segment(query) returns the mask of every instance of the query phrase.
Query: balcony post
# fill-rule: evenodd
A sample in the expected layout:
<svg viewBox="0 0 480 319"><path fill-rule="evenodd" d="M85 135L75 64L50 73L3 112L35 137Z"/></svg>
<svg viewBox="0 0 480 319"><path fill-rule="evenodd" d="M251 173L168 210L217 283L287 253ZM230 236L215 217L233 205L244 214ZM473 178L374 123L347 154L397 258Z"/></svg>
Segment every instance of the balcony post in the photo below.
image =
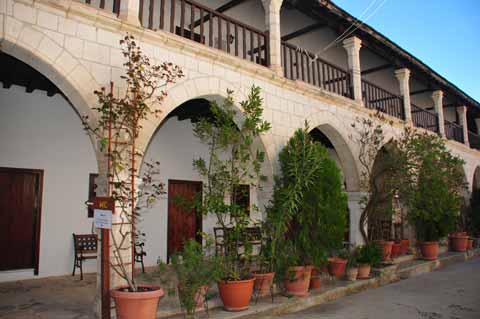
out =
<svg viewBox="0 0 480 319"><path fill-rule="evenodd" d="M347 52L348 60L348 67L350 74L352 83L353 95L354 100L362 102L361 72L360 60L360 56L361 40L354 36L343 41L343 46Z"/></svg>
<svg viewBox="0 0 480 319"><path fill-rule="evenodd" d="M130 24L137 26L141 26L139 18L139 1L137 0L121 0L120 3L119 18L124 21Z"/></svg>
<svg viewBox="0 0 480 319"><path fill-rule="evenodd" d="M410 89L409 83L410 75L410 70L406 68L401 68L403 69L398 69L394 72L396 77L399 82L400 89L400 93L403 98L404 111L405 121L408 125L413 125L412 118L411 108Z"/></svg>
<svg viewBox="0 0 480 319"><path fill-rule="evenodd" d="M460 106L456 108L456 111L458 115L459 120L459 124L462 126L463 132L463 136L464 144L468 146L469 146L468 126L467 123L467 107L465 106Z"/></svg>
<svg viewBox="0 0 480 319"><path fill-rule="evenodd" d="M438 119L439 133L442 138L446 138L445 129L445 125L443 109L443 91L439 90L437 90L432 93L432 98L434 102L434 104L435 110L438 116Z"/></svg>
<svg viewBox="0 0 480 319"><path fill-rule="evenodd" d="M478 117L474 119L477 129L477 132L476 132L479 136L480 134L480 117Z"/></svg>
<svg viewBox="0 0 480 319"><path fill-rule="evenodd" d="M281 59L281 40L280 17L280 12L283 0L262 0L263 5L265 13L265 20L266 28L268 31L268 53L269 57L270 67L274 72L280 76L283 76L283 73Z"/></svg>

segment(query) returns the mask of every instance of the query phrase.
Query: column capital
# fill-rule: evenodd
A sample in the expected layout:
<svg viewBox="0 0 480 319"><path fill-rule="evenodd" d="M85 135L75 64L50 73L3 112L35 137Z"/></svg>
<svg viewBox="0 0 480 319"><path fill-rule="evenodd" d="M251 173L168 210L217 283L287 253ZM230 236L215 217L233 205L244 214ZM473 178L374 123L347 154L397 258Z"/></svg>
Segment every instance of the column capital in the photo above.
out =
<svg viewBox="0 0 480 319"><path fill-rule="evenodd" d="M434 100L438 100L443 98L444 94L442 90L436 90L434 91L433 91L432 95L431 95Z"/></svg>
<svg viewBox="0 0 480 319"><path fill-rule="evenodd" d="M283 0L262 0L262 4L265 10L274 10L279 13L283 2Z"/></svg>
<svg viewBox="0 0 480 319"><path fill-rule="evenodd" d="M457 105L456 110L459 115L463 114L467 112L467 107L463 105L462 106L458 106Z"/></svg>
<svg viewBox="0 0 480 319"><path fill-rule="evenodd" d="M362 40L355 36L353 36L349 38L344 40L343 42L343 46L347 51L351 51L358 52L362 46Z"/></svg>
<svg viewBox="0 0 480 319"><path fill-rule="evenodd" d="M120 19L126 21L126 22L136 26L141 26L139 18L139 2L136 0L122 0L124 1L120 1L120 5L119 16Z"/></svg>
<svg viewBox="0 0 480 319"><path fill-rule="evenodd" d="M399 69L396 69L394 72L394 73L396 77L399 81L404 80L409 80L411 72L408 68L403 68Z"/></svg>

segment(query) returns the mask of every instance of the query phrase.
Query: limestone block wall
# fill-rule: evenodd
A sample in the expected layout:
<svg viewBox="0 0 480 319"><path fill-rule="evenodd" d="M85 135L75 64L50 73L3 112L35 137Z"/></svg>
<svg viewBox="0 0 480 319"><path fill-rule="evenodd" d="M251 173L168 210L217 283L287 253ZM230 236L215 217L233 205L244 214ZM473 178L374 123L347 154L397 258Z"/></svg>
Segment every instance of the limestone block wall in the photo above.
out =
<svg viewBox="0 0 480 319"><path fill-rule="evenodd" d="M162 106L162 114L158 117L153 117L144 123L138 146L145 151L160 124L173 109L190 99L202 97L225 97L227 89L233 89L237 101L243 100L253 84L262 87L265 119L272 123L272 130L256 142L255 147L263 148L267 154L266 172L270 179L263 191L256 193L256 200L261 208L270 198L272 176L277 172L277 154L295 130L303 126L305 120L309 121L311 127L319 127L335 146L345 177L348 191L351 195L350 202L352 221L356 219L361 209L358 204L359 180L358 147L347 138L352 132L351 124L355 118L368 116L372 113L357 102L300 82L288 80L265 67L254 64L166 32L148 30L126 23L107 11L99 10L72 0L0 0L0 30L2 50L30 65L46 76L61 89L78 113L94 115L90 108L97 106L93 91L114 81L116 93L123 89L121 78L123 60L118 41L128 32L135 36L146 54L153 58L154 62L170 61L182 67L186 76L180 81L167 87L168 96ZM449 147L466 160L465 170L470 186L476 166L480 166L480 153L456 142L448 141ZM393 124L385 129L391 138L401 133L403 123L392 117ZM97 154L97 161L101 163L102 157ZM353 234L354 241L358 239L358 234ZM105 165L99 165L101 173Z"/></svg>

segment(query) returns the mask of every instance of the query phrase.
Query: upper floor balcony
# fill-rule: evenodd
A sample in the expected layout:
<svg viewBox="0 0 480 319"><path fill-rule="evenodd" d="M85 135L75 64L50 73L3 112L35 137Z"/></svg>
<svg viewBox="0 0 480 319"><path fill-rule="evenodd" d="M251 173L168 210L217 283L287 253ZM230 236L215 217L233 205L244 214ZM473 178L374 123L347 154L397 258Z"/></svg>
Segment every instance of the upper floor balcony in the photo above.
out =
<svg viewBox="0 0 480 319"><path fill-rule="evenodd" d="M274 70L278 75L294 81L301 81L363 104L366 108L376 110L447 138L480 150L480 104L474 100L415 58L367 25L360 24L350 33L349 28L356 20L329 1L251 0L81 0L86 4L112 12L124 18L137 20L138 25L155 31L162 30L245 60Z"/></svg>

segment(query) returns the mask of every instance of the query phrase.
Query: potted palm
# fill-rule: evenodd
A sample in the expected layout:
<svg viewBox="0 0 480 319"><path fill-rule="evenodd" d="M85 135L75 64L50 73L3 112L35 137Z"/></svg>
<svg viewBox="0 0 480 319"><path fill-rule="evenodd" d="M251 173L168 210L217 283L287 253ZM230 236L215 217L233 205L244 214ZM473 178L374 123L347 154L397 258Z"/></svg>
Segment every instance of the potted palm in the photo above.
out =
<svg viewBox="0 0 480 319"><path fill-rule="evenodd" d="M262 99L260 95L260 88L253 86L246 100L239 103L244 113L240 116L236 113L232 90L227 92L229 96L220 104L213 101L210 104L210 116L201 118L193 124L194 133L209 149L208 158L197 158L193 160L194 168L204 180L203 198L198 205L200 211L205 215L214 216L217 224L223 234L223 243L222 266L224 270L222 278L218 282L219 293L226 310L233 311L239 311L247 309L253 292L254 279L251 273L251 262L252 250L251 239L246 229L254 224L250 215L259 211L255 205L249 205L248 209L238 202L236 194L240 184L247 184L251 187L258 188L261 181L265 181L266 177L262 173L262 165L265 159L265 155L263 151L254 148L254 141L270 129L270 124L262 119Z"/></svg>
<svg viewBox="0 0 480 319"><path fill-rule="evenodd" d="M358 250L357 256L358 270L358 279L368 279L370 276L371 267L375 265L379 264L382 258L382 252L380 248L376 245L371 243L372 244L368 244L361 246Z"/></svg>
<svg viewBox="0 0 480 319"><path fill-rule="evenodd" d="M352 248L349 252L347 266L346 276L349 281L356 281L358 274L358 248Z"/></svg>
<svg viewBox="0 0 480 319"><path fill-rule="evenodd" d="M141 162L142 154L136 147L143 121L160 113L159 107L166 93L161 90L183 76L181 69L173 64L165 62L159 65L153 65L148 57L144 55L133 36L127 34L120 42L125 63L125 73L121 78L125 81L120 86L125 88L122 95L118 97L113 94L114 84L112 83L109 91L104 88L94 92L100 105L94 109L99 115L94 119L83 115L82 120L85 130L98 140L101 150L105 155L109 170L105 176L107 195L114 200L119 221L111 231L112 251L110 266L113 274L120 278L125 284L111 290L110 295L115 300L117 318L155 318L158 302L165 292L160 287L137 283L131 270L131 252L137 237L141 235L136 224L142 208L147 207L153 203L158 196L164 193L164 185L155 181L154 175L158 174L158 162L145 163L142 175L136 164Z"/></svg>

